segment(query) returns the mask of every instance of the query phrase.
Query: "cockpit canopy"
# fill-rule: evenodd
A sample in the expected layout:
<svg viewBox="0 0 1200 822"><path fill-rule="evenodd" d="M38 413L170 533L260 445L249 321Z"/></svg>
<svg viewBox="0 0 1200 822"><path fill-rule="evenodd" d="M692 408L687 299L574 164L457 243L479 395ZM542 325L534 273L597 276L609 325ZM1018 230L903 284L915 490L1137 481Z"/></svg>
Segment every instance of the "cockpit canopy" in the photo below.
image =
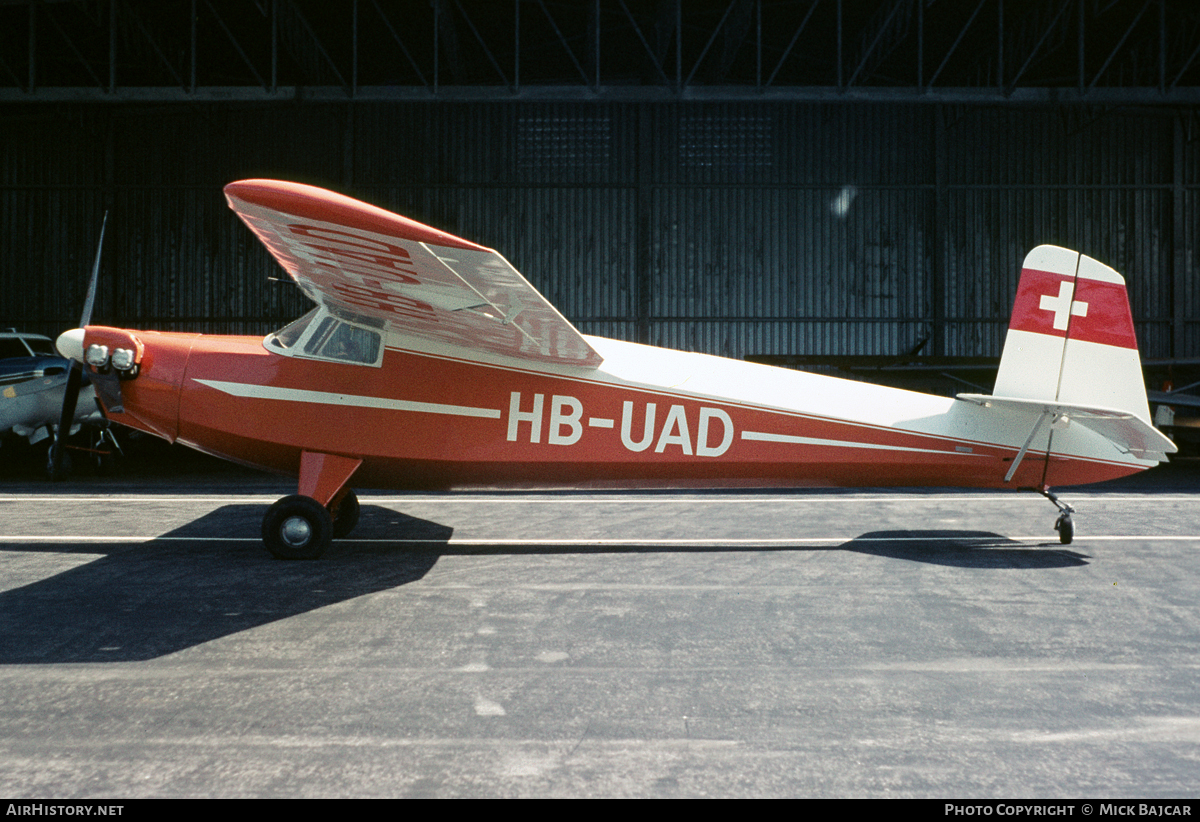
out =
<svg viewBox="0 0 1200 822"><path fill-rule="evenodd" d="M371 318L355 315L340 309L330 310L330 306L319 306L277 332L267 336L263 343L267 350L281 355L374 366L381 366L383 353L382 336L382 323Z"/></svg>

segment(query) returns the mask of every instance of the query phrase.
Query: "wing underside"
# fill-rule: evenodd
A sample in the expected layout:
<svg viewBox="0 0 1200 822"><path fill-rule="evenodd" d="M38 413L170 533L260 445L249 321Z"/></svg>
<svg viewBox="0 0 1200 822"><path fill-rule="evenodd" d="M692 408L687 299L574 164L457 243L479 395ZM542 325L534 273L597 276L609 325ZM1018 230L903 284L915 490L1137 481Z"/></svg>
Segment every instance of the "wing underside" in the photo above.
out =
<svg viewBox="0 0 1200 822"><path fill-rule="evenodd" d="M596 367L603 360L574 327L498 252L356 200L307 185L269 180L249 180L229 184L224 190L230 206L313 301L382 322L390 329L431 343L467 348L541 362Z"/></svg>

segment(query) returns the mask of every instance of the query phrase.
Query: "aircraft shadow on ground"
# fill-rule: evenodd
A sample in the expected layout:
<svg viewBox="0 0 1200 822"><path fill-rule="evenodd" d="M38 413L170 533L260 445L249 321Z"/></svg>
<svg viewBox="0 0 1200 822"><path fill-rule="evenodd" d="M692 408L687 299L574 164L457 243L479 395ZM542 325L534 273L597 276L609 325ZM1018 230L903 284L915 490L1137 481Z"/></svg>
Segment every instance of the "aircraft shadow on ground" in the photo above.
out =
<svg viewBox="0 0 1200 822"><path fill-rule="evenodd" d="M385 531L391 538L423 541L396 546L337 541L324 559L314 562L283 562L272 559L257 538L264 509L262 505L228 505L146 544L114 546L37 545L35 551L78 553L104 552L99 559L29 585L0 593L0 664L136 661L155 658L218 638L374 592L398 587L422 578L433 567L453 529L375 506L363 506L363 519L369 532Z"/></svg>
<svg viewBox="0 0 1200 822"><path fill-rule="evenodd" d="M993 532L956 530L891 530L866 533L838 547L843 550L885 557L954 567L989 569L1049 569L1087 565L1089 557L1055 543L1047 543L1035 546L1013 540Z"/></svg>
<svg viewBox="0 0 1200 822"><path fill-rule="evenodd" d="M989 569L1046 569L1087 565L1088 556L1059 546L1058 542L1035 545L1016 541L992 532L976 531L923 531L897 530L867 533L839 545L784 544L707 541L690 544L684 541L665 544L632 539L627 542L606 541L593 545L574 543L543 543L521 544L462 541L443 546L440 553L446 555L525 555L631 553L720 553L849 551L897 559L955 567Z"/></svg>
<svg viewBox="0 0 1200 822"><path fill-rule="evenodd" d="M352 539L336 541L323 559L316 562L280 562L270 557L257 539L263 506L236 504L223 507L148 543L110 547L46 544L16 550L64 553L103 553L99 559L28 585L0 593L0 664L77 663L147 660L373 592L399 587L423 578L443 555L484 554L665 552L670 553L781 550L793 551L844 550L897 559L966 568L1050 569L1086 564L1086 556L1064 549L1029 546L986 531L881 531L864 534L839 546L793 546L770 548L713 544L640 545L635 541L618 545L500 545L483 542L449 544L453 528L376 506L363 506L361 522Z"/></svg>

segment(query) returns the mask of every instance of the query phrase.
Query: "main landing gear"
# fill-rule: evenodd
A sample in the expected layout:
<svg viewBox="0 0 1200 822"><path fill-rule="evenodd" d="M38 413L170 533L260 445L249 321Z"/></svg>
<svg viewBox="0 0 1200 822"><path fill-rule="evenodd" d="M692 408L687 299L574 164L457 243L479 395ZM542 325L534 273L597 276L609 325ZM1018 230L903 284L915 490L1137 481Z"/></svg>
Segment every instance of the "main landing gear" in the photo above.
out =
<svg viewBox="0 0 1200 822"><path fill-rule="evenodd" d="M279 500L268 509L262 525L262 535L265 547L278 559L317 559L326 551L332 539L348 536L359 521L360 506L356 495L347 483L364 460L357 458L304 450L300 455L298 493Z"/></svg>
<svg viewBox="0 0 1200 822"><path fill-rule="evenodd" d="M1074 534L1072 515L1075 510L1069 505L1060 501L1046 486L1038 491L1055 505L1060 512L1054 526L1055 530L1059 531L1060 544L1071 544Z"/></svg>
<svg viewBox="0 0 1200 822"><path fill-rule="evenodd" d="M264 518L262 526L262 538L267 549L278 559L293 560L317 559L324 553L333 538L343 538L351 533L358 521L360 508L356 494L350 489L345 489L327 508L311 497L298 494L282 498L271 506Z"/></svg>

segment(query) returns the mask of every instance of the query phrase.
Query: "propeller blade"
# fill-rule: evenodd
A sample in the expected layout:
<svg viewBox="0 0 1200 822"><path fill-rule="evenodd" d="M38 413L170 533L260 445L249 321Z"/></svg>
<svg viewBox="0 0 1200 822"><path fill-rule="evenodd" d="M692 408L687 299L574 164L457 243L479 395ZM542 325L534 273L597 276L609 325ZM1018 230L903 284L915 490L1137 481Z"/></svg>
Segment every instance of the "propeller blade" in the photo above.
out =
<svg viewBox="0 0 1200 822"><path fill-rule="evenodd" d="M83 362L72 359L64 394L58 429L50 451L48 466L48 472L52 480L64 479L68 471L66 463L66 442L71 432L83 377ZM104 236L108 214L106 210L103 220L98 246L79 327L83 330L90 322L97 288Z"/></svg>
<svg viewBox="0 0 1200 822"><path fill-rule="evenodd" d="M48 470L51 479L55 481L65 479L69 469L66 464L66 441L72 426L82 379L82 364L72 360L64 393L63 403L58 427L55 438L50 450Z"/></svg>
<svg viewBox="0 0 1200 822"><path fill-rule="evenodd" d="M103 218L98 246L79 327L83 328L90 324L91 315L93 309L98 280L104 235L107 222L108 212L106 211Z"/></svg>

